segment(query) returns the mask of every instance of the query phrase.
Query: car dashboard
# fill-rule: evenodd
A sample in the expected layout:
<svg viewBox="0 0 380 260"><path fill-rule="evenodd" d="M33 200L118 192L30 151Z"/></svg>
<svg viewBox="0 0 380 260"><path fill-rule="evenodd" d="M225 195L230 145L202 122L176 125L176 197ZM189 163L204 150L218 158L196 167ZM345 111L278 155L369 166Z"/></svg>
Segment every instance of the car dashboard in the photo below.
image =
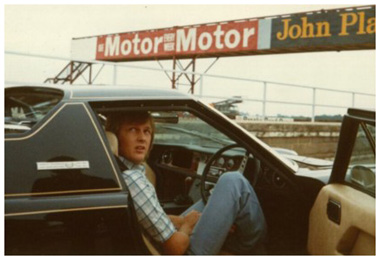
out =
<svg viewBox="0 0 380 260"><path fill-rule="evenodd" d="M185 146L171 145L155 145L151 161L154 161L154 167L163 172L171 172L200 180L206 165L214 154L219 150L215 148L208 148L192 145ZM289 186L284 178L277 172L256 158L250 156L244 174L247 179L252 183L256 176L255 184L263 188L282 190ZM230 171L238 171L245 155L245 150L241 149L235 149L224 152L220 157L215 159L212 163L206 177L209 182L216 182L219 177L224 173Z"/></svg>
<svg viewBox="0 0 380 260"><path fill-rule="evenodd" d="M167 169L171 169L195 178L200 178L206 165L217 150L213 148L204 148L197 146L179 147L172 146L168 147L161 147L159 155L156 159L156 165L160 168ZM212 162L211 168L208 174L211 177L220 177L220 175L227 171L234 171L238 170L244 156L244 150L237 150L235 151L228 151Z"/></svg>

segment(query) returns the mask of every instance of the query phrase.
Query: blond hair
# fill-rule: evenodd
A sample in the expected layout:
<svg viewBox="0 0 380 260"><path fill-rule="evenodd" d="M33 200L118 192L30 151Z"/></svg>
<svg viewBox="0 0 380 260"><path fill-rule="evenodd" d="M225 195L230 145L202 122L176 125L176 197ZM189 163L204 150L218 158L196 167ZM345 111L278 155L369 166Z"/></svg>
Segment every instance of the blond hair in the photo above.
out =
<svg viewBox="0 0 380 260"><path fill-rule="evenodd" d="M149 112L147 111L121 111L123 112L119 112L113 113L107 116L106 127L106 131L109 131L114 133L117 137L119 136L120 126L124 123L133 123L142 124L148 122L149 122L152 130L151 135L151 141L148 154L151 151L153 144L155 129L155 124L153 118Z"/></svg>

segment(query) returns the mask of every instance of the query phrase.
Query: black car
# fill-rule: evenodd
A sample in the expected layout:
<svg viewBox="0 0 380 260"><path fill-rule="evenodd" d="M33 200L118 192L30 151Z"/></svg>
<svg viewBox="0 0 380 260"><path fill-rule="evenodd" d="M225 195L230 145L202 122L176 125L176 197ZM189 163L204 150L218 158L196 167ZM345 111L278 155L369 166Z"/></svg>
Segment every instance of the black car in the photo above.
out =
<svg viewBox="0 0 380 260"><path fill-rule="evenodd" d="M190 96L174 91L148 90L136 88L94 87L19 86L5 88L5 255L37 255L41 254L60 255L84 254L89 255L123 254L130 255L159 253L152 248L137 222L132 201L123 179L113 148L114 136L105 130L106 119L113 113L126 110L133 111L148 110L157 122L153 149L146 163L150 179L155 186L161 204L168 214L179 214L200 198L207 200L208 193L220 175L227 171L238 170L250 181L260 200L268 226L268 238L265 252L270 255L337 254L375 254L375 111L349 109L343 120L336 157L332 168L312 170L301 167L285 153L281 153L273 149L213 108Z"/></svg>

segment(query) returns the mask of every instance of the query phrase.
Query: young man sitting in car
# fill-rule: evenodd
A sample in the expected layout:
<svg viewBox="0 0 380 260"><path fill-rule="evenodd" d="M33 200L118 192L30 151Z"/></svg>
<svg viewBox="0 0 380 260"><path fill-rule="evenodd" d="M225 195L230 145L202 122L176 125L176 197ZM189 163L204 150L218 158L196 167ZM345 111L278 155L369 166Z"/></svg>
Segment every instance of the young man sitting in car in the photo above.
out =
<svg viewBox="0 0 380 260"><path fill-rule="evenodd" d="M152 147L155 128L152 116L147 112L124 112L109 116L107 124L107 130L115 133L118 139L119 147L119 157L128 169L123 172L123 176L132 197L138 220L143 229L153 239L161 244L162 254L173 254L214 255L219 253L222 247L236 254L250 254L263 243L266 232L266 224L263 213L253 188L245 178L239 172L231 172L223 174L219 179L206 206L200 200L180 216L167 215L160 204L154 188L145 176L145 169L142 164L146 159ZM232 226L235 232L230 232Z"/></svg>

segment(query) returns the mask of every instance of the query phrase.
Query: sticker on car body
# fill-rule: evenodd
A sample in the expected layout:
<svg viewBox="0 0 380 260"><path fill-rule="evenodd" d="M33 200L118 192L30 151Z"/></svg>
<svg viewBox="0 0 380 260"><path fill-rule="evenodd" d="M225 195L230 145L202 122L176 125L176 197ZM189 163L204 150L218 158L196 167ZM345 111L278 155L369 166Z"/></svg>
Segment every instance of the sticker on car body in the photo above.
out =
<svg viewBox="0 0 380 260"><path fill-rule="evenodd" d="M37 170L58 170L77 169L88 169L90 168L89 161L64 161L60 162L37 162Z"/></svg>

